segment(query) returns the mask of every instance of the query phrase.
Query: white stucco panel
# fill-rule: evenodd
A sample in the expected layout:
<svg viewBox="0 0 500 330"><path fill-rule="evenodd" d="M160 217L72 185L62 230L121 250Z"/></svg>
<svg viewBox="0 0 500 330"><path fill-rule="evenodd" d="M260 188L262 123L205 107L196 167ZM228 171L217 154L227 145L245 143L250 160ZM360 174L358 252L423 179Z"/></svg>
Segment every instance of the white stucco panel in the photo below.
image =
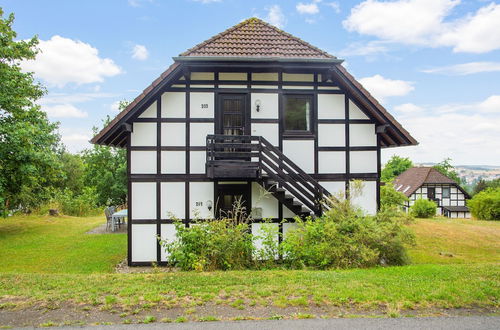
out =
<svg viewBox="0 0 500 330"><path fill-rule="evenodd" d="M184 174L186 171L186 163L185 165L186 160L185 151L161 151L161 174Z"/></svg>
<svg viewBox="0 0 500 330"><path fill-rule="evenodd" d="M190 118L214 118L214 110L215 98L214 93L208 92L190 92Z"/></svg>
<svg viewBox="0 0 500 330"><path fill-rule="evenodd" d="M238 81L246 81L247 79L247 73L245 72L219 72L219 80Z"/></svg>
<svg viewBox="0 0 500 330"><path fill-rule="evenodd" d="M271 230L277 234L273 235L273 239L276 243L278 242L279 224L277 223L252 223L251 226L252 235L254 235L254 238L253 243L256 250L258 251L264 248L263 241L263 236L267 234L266 233L263 229L264 228L270 228L267 230ZM280 256L276 255L275 257L276 259Z"/></svg>
<svg viewBox="0 0 500 330"><path fill-rule="evenodd" d="M252 186L252 210L255 208L262 208L262 219L271 218L278 218L279 214L278 213L278 208L279 204L277 199L269 193L265 191L265 189L257 183L253 181Z"/></svg>
<svg viewBox="0 0 500 330"><path fill-rule="evenodd" d="M164 92L161 98L161 116L164 118L184 118L186 114L186 97L185 92Z"/></svg>
<svg viewBox="0 0 500 330"><path fill-rule="evenodd" d="M131 194L132 198L132 220L136 220L147 219L147 220L156 219L156 182L131 182L132 190Z"/></svg>
<svg viewBox="0 0 500 330"><path fill-rule="evenodd" d="M318 94L318 119L345 119L345 96L342 94Z"/></svg>
<svg viewBox="0 0 500 330"><path fill-rule="evenodd" d="M377 185L376 181L363 181L363 186L362 191L360 196L355 196L351 198L352 203L357 206L361 208L368 214L375 214L377 211Z"/></svg>
<svg viewBox="0 0 500 330"><path fill-rule="evenodd" d="M278 73L252 73L251 79L254 81L278 81Z"/></svg>
<svg viewBox="0 0 500 330"><path fill-rule="evenodd" d="M284 154L288 157L307 173L314 173L314 140L283 140L283 148Z"/></svg>
<svg viewBox="0 0 500 330"><path fill-rule="evenodd" d="M161 182L161 219L185 219L185 182Z"/></svg>
<svg viewBox="0 0 500 330"><path fill-rule="evenodd" d="M257 136L261 136L268 140L272 145L277 146L279 145L279 128L278 124L256 123L252 123L251 126L252 135Z"/></svg>
<svg viewBox="0 0 500 330"><path fill-rule="evenodd" d="M369 119L369 117L351 100L349 100L349 118L352 119Z"/></svg>
<svg viewBox="0 0 500 330"><path fill-rule="evenodd" d="M278 102L278 93L251 93L251 118L279 119ZM257 113L257 107L255 102L260 101L259 111Z"/></svg>
<svg viewBox="0 0 500 330"><path fill-rule="evenodd" d="M157 116L157 102L155 101L145 110L137 117L139 118L156 118Z"/></svg>
<svg viewBox="0 0 500 330"><path fill-rule="evenodd" d="M157 123L141 123L137 122L133 124L133 131L131 134L131 146L157 146Z"/></svg>
<svg viewBox="0 0 500 330"><path fill-rule="evenodd" d="M206 165L206 152L204 151L191 151L190 154L190 173L195 174L205 174L206 170L205 163Z"/></svg>
<svg viewBox="0 0 500 330"><path fill-rule="evenodd" d="M350 146L377 146L377 137L375 131L375 124L350 124L349 132L350 140Z"/></svg>
<svg viewBox="0 0 500 330"><path fill-rule="evenodd" d="M156 151L131 151L131 160L130 169L132 174L157 174L157 155Z"/></svg>
<svg viewBox="0 0 500 330"><path fill-rule="evenodd" d="M176 237L176 232L175 225L173 224L161 224L161 236L160 234L161 239L168 242L172 242L175 241ZM161 260L163 261L167 261L167 255L164 247L162 245L161 250Z"/></svg>
<svg viewBox="0 0 500 330"><path fill-rule="evenodd" d="M332 147L341 146L341 147L345 146L345 124L318 124L318 145L321 147Z"/></svg>
<svg viewBox="0 0 500 330"><path fill-rule="evenodd" d="M322 151L318 153L318 169L319 173L346 173L346 156L344 151Z"/></svg>
<svg viewBox="0 0 500 330"><path fill-rule="evenodd" d="M190 192L190 218L192 219L198 217L203 219L208 218L213 218L214 214L215 202L213 201L214 195L214 182L189 182ZM208 208L207 201L212 201L212 207L210 211Z"/></svg>
<svg viewBox="0 0 500 330"><path fill-rule="evenodd" d="M185 139L186 123L161 123L161 146L185 146L186 137Z"/></svg>
<svg viewBox="0 0 500 330"><path fill-rule="evenodd" d="M149 262L156 261L156 249L157 245L156 230L156 225L152 224L133 224L131 230L132 228L132 262Z"/></svg>
<svg viewBox="0 0 500 330"><path fill-rule="evenodd" d="M206 146L206 139L207 135L214 134L214 124L212 123L191 123L190 126L190 142L191 146Z"/></svg>
<svg viewBox="0 0 500 330"><path fill-rule="evenodd" d="M320 184L331 194L337 197L341 196L345 196L345 188L346 184L345 181L321 181Z"/></svg>
<svg viewBox="0 0 500 330"><path fill-rule="evenodd" d="M350 151L350 173L377 173L377 151Z"/></svg>

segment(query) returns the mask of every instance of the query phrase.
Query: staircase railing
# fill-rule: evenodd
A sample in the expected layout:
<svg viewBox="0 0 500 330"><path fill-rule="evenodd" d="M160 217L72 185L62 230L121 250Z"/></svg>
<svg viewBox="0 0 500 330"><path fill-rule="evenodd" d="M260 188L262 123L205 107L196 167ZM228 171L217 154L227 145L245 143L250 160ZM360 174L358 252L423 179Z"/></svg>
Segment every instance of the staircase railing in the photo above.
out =
<svg viewBox="0 0 500 330"><path fill-rule="evenodd" d="M262 136L239 136L217 135L207 135L207 167L213 167L222 166L236 170L243 174L248 173L249 169L256 171L256 178L261 179L267 175L267 177L278 184L317 215L321 215L326 206L323 199L331 194L314 179Z"/></svg>

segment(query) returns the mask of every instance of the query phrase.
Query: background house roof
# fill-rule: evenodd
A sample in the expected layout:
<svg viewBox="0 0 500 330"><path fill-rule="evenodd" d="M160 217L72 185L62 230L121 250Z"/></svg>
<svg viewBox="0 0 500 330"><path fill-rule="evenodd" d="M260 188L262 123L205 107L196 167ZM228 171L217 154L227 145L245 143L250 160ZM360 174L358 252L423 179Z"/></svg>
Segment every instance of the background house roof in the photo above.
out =
<svg viewBox="0 0 500 330"><path fill-rule="evenodd" d="M220 33L184 52L179 56L190 57L262 57L266 58L270 57L283 58L308 58L335 59L337 58L308 43L265 22L257 18L250 18Z"/></svg>
<svg viewBox="0 0 500 330"><path fill-rule="evenodd" d="M457 185L455 181L448 177L442 174L434 168L430 167L414 167L407 170L398 176L394 181L394 186L396 190L404 193L408 197L416 191L420 187L424 184L450 184Z"/></svg>

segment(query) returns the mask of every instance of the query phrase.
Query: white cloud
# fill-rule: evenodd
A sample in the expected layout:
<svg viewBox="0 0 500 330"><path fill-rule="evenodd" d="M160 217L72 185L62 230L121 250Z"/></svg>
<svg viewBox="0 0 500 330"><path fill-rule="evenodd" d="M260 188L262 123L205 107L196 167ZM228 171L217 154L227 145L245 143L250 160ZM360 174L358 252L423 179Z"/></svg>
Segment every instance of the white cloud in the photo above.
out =
<svg viewBox="0 0 500 330"><path fill-rule="evenodd" d="M339 2L333 1L335 2L332 2L326 3L326 5L331 7L337 14L341 12L340 7L340 6Z"/></svg>
<svg viewBox="0 0 500 330"><path fill-rule="evenodd" d="M97 93L76 93L72 94L64 93L49 93L49 95L42 98L39 103L43 105L50 104L80 103L94 100L96 99L117 97L117 94L109 93L95 92Z"/></svg>
<svg viewBox="0 0 500 330"><path fill-rule="evenodd" d="M366 0L353 8L348 18L342 22L347 30L365 35L370 35L389 42L434 47L445 46L452 47L455 52L483 53L500 48L500 4L493 3L481 8L475 13L470 13L462 17L450 19L451 11L459 4L461 0L402 0L387 2L372 0Z"/></svg>
<svg viewBox="0 0 500 330"><path fill-rule="evenodd" d="M200 2L204 4L208 4L217 2L221 2L223 0L193 0L196 2Z"/></svg>
<svg viewBox="0 0 500 330"><path fill-rule="evenodd" d="M467 75L486 72L493 72L500 71L500 62L470 62L466 63L441 67L423 70L422 71L426 73L435 73L449 75Z"/></svg>
<svg viewBox="0 0 500 330"><path fill-rule="evenodd" d="M87 112L82 111L71 104L58 104L56 105L42 105L42 110L46 112L49 117L54 118L84 118L88 116Z"/></svg>
<svg viewBox="0 0 500 330"><path fill-rule="evenodd" d="M394 107L394 109L397 113L398 112L406 114L413 114L415 113L422 112L424 109L421 107L411 103L405 103Z"/></svg>
<svg viewBox="0 0 500 330"><path fill-rule="evenodd" d="M114 112L119 112L119 109L120 101L117 101L113 102L110 106L111 111Z"/></svg>
<svg viewBox="0 0 500 330"><path fill-rule="evenodd" d="M39 47L41 51L37 56L35 60L23 62L22 66L25 71L33 71L37 77L42 79L52 86L63 87L70 83L83 84L90 83L103 82L105 77L109 77L117 75L123 72L121 68L116 65L112 59L99 57L98 50L90 45L78 40L74 40L56 35L49 40L40 40Z"/></svg>
<svg viewBox="0 0 500 330"><path fill-rule="evenodd" d="M149 53L146 47L143 45L136 44L133 48L132 51L132 57L133 59L142 60L140 61L148 59Z"/></svg>
<svg viewBox="0 0 500 330"><path fill-rule="evenodd" d="M438 162L447 157L452 158L455 164L475 164L498 165L500 161L500 140L498 130L500 126L500 95L493 95L480 102L458 105L443 105L436 107L422 107L415 105L407 105L402 108L419 109L415 111L408 111L398 116L401 123L421 144L416 147L408 147L382 151L385 159L395 153L402 156L409 157L415 162ZM458 108L468 111L454 112L441 112L437 109Z"/></svg>
<svg viewBox="0 0 500 330"><path fill-rule="evenodd" d="M272 5L267 9L268 11L266 18L267 21L271 24L279 28L283 28L285 26L286 22L286 18L282 11L280 6L278 5Z"/></svg>
<svg viewBox="0 0 500 330"><path fill-rule="evenodd" d="M341 56L364 56L373 55L381 53L387 53L388 49L384 43L379 41L373 41L369 42L363 42L365 43L358 42L349 44L348 47L340 51L339 54Z"/></svg>
<svg viewBox="0 0 500 330"><path fill-rule="evenodd" d="M62 134L61 139L62 141L69 151L74 153L79 152L86 148L90 146L89 140L91 139L91 136L85 133L69 133L69 132L66 134ZM68 131L70 130L65 130Z"/></svg>
<svg viewBox="0 0 500 330"><path fill-rule="evenodd" d="M307 14L312 15L317 14L319 13L319 9L317 3L317 1L313 1L312 3L306 3L308 4L301 3L301 2L296 5L296 10L301 14Z"/></svg>
<svg viewBox="0 0 500 330"><path fill-rule="evenodd" d="M359 79L359 81L379 102L383 103L387 97L399 96L403 96L414 90L413 83L408 81L387 79L382 76L377 74L371 77L367 77Z"/></svg>

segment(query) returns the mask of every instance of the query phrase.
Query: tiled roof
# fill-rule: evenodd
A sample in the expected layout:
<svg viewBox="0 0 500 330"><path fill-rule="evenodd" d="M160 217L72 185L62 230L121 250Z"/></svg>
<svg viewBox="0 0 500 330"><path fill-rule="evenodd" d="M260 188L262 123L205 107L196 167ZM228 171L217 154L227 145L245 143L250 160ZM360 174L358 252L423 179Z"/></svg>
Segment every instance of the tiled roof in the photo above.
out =
<svg viewBox="0 0 500 330"><path fill-rule="evenodd" d="M290 34L283 31L257 18L250 18L222 32L188 50L179 56L200 57L265 57L288 58L304 58L327 59L335 59L335 57Z"/></svg>
<svg viewBox="0 0 500 330"><path fill-rule="evenodd" d="M469 208L466 206L443 206L443 209L453 212L469 212Z"/></svg>
<svg viewBox="0 0 500 330"><path fill-rule="evenodd" d="M407 170L398 176L394 181L394 186L396 190L402 192L408 197L420 187L425 183L442 184L452 184L456 185L456 182L450 178L442 174L434 168L430 167L414 167Z"/></svg>

